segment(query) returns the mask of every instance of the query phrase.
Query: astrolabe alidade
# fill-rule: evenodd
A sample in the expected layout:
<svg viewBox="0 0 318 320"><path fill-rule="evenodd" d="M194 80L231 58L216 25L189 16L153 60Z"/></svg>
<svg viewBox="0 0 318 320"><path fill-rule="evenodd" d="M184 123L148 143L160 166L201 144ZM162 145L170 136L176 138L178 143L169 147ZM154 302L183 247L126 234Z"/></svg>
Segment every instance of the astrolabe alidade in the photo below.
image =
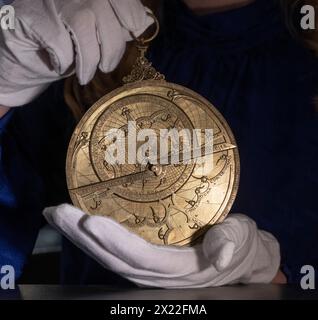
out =
<svg viewBox="0 0 318 320"><path fill-rule="evenodd" d="M159 26L155 35L148 40L138 39L140 55L130 75L124 78L125 85L105 96L90 108L75 129L69 146L67 158L67 182L70 195L74 204L88 214L110 217L151 243L166 245L184 245L193 243L202 236L211 225L221 222L227 215L234 201L237 192L239 176L239 156L234 137L228 125L222 116L210 102L191 90L182 86L166 82L164 76L155 70L145 56L147 45L158 33Z"/></svg>

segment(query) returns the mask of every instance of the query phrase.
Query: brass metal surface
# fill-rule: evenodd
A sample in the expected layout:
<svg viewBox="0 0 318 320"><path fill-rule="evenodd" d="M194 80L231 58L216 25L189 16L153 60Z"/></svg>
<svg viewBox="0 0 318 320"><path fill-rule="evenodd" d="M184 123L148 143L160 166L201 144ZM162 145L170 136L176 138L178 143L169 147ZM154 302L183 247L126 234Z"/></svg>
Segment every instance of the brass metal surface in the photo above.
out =
<svg viewBox="0 0 318 320"><path fill-rule="evenodd" d="M109 216L146 240L155 244L170 245L185 245L193 243L203 235L209 226L221 222L227 215L235 199L238 187L240 167L238 150L232 132L223 117L211 103L196 93L182 86L166 82L163 75L156 71L145 57L146 47L145 40L141 40L138 47L141 55L137 60L130 75L124 78L125 85L109 93L93 105L87 112L76 127L69 146L66 165L68 189L73 203L87 213L93 215ZM206 154L197 159L191 154L189 162L172 163L152 162L141 164L119 163L111 164L105 161L105 151L113 141L105 134L112 129L119 129L124 131L126 135L124 140L125 154L129 148L128 123L135 123L137 135L141 129L150 129L159 134L162 129L193 130L213 129L213 164L208 171L202 169L205 156L207 162L210 158ZM170 147L169 153L170 160L175 152L182 153L182 150L174 150Z"/></svg>
<svg viewBox="0 0 318 320"><path fill-rule="evenodd" d="M163 81L148 80L129 84L107 95L95 104L85 115L77 127L70 143L67 160L67 178L68 186L73 203L89 214L109 216L150 242L160 244L184 245L193 241L205 231L207 226L215 224L225 218L236 196L239 176L239 157L235 141L230 129L221 115L210 103L189 89ZM162 165L163 175L156 175L152 170L148 170L141 165L123 164L112 166L105 163L104 156L106 141L105 132L113 128L125 128L129 117L142 127L152 127L156 130L174 127L179 129L212 128L214 133L214 165L212 171L202 175L198 164L194 161L189 164L171 165Z"/></svg>

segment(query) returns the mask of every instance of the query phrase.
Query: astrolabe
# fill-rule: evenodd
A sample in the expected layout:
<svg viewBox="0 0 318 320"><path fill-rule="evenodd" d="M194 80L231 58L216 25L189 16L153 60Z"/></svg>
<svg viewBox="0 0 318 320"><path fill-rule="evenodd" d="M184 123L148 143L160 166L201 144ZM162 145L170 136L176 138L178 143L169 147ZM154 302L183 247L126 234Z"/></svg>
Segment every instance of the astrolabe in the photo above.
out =
<svg viewBox="0 0 318 320"><path fill-rule="evenodd" d="M211 225L221 222L227 215L234 201L238 189L239 173L239 156L234 137L228 125L222 116L210 102L191 90L182 86L166 82L163 76L154 69L144 55L146 47L140 46L141 55L129 76L125 78L125 85L105 96L90 108L75 129L69 146L67 158L67 180L69 192L73 203L88 214L110 217L151 243L165 245L184 245L193 243L202 236ZM160 143L172 132L185 132L189 134L189 143L185 144L185 136L175 145L168 138L166 153L162 155ZM213 143L210 152L205 152L207 139L202 133L206 130L212 131ZM117 159L111 162L107 156L115 145L119 147L111 154ZM158 140L150 139L152 133Z"/></svg>

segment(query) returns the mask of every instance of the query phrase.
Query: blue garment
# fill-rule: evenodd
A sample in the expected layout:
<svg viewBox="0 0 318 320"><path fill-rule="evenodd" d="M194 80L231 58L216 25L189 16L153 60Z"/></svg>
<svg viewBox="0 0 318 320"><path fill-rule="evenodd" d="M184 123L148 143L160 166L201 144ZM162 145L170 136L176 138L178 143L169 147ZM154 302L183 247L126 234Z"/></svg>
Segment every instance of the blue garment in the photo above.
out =
<svg viewBox="0 0 318 320"><path fill-rule="evenodd" d="M318 187L317 151L318 143L318 113L313 100L318 88L318 65L315 56L288 33L279 9L273 0L258 0L247 6L227 12L196 16L179 1L168 0L164 2L162 32L151 48L148 56L158 70L166 75L167 80L189 87L209 99L224 116L233 130L239 148L241 160L241 178L239 190L232 212L244 213L254 219L260 228L271 232L279 241L281 245L283 268L290 282L299 282L301 265L309 264L318 269L318 251L313 249L318 240L318 203L316 198ZM52 85L41 97L31 104L13 111L0 121L0 264L13 264L21 272L28 255L31 251L38 229L42 225L41 210L46 206L58 204L68 201L64 171L64 167L67 145L75 123L63 99L63 81ZM62 279L64 283L128 283L119 277L106 271L69 243L65 242L63 254Z"/></svg>
<svg viewBox="0 0 318 320"><path fill-rule="evenodd" d="M10 4L14 1L12 0L0 0L0 7L6 5Z"/></svg>

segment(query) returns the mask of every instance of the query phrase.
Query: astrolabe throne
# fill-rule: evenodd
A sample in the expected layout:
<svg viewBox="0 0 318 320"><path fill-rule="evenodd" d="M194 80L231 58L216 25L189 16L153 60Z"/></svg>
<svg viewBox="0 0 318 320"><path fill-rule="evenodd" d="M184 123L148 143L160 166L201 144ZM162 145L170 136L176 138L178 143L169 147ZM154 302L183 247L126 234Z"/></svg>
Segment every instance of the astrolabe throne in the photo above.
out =
<svg viewBox="0 0 318 320"><path fill-rule="evenodd" d="M67 158L67 180L69 192L73 203L88 214L106 216L110 217L151 243L166 245L184 245L193 243L202 236L211 225L221 222L227 215L234 201L237 192L239 176L239 155L232 132L224 119L211 103L196 93L184 87L166 82L163 75L157 72L145 57L147 42L154 38L156 33L150 40L139 39L140 56L133 68L133 72L124 79L125 85L104 96L89 109L76 127L69 146ZM175 133L179 134L175 140Z"/></svg>

